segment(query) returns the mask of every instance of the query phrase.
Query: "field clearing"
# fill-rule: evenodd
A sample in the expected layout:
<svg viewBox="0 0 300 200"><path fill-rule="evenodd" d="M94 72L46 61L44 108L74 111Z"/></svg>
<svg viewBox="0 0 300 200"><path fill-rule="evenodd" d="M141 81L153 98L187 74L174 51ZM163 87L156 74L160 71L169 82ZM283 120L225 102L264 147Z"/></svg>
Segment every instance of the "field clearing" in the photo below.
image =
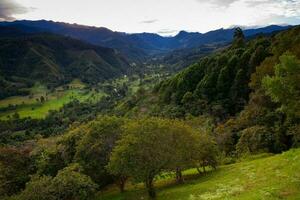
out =
<svg viewBox="0 0 300 200"><path fill-rule="evenodd" d="M257 200L278 200L282 199L293 200L300 200L300 149L294 149L279 155L272 156L265 158L261 158L250 161L245 161L238 163L219 167L216 171L209 172L205 175L199 175L195 169L189 170L184 173L186 180L184 184L180 185L175 184L174 179L168 178L156 181L157 193L157 200ZM97 200L131 200L148 199L146 192L141 185L134 186L130 185L127 188L128 191L121 195L114 186L98 196Z"/></svg>
<svg viewBox="0 0 300 200"><path fill-rule="evenodd" d="M43 86L39 84L35 85L31 90L31 95L27 96L19 96L11 97L4 99L0 101L0 108L5 108L11 106L16 106L15 109L8 109L10 110L0 112L0 119L5 120L12 116L14 113L18 113L21 118L28 117L39 119L43 118L47 115L50 110L57 110L66 104L76 99L81 102L86 101L95 102L99 100L106 95L103 91L88 90L83 88L85 87L79 80L75 80L68 85L68 89L63 89L63 87L59 87L51 92ZM42 103L39 101L42 95L45 99L45 103Z"/></svg>

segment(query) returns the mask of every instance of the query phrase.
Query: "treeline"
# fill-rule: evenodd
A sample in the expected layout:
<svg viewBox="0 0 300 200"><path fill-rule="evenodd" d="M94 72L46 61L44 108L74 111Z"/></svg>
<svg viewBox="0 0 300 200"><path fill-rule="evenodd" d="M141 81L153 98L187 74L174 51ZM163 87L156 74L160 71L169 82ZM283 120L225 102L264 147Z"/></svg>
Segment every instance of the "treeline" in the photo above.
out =
<svg viewBox="0 0 300 200"><path fill-rule="evenodd" d="M52 199L66 200L71 199L90 199L95 193L96 189L102 188L113 183L117 184L123 193L126 182L129 178L132 182L144 182L150 197L155 197L154 181L158 176L170 173L175 173L178 184L183 182L182 170L193 168L197 168L201 174L205 171L206 166L214 170L217 166L217 147L212 136L208 133L200 130L180 120L170 120L158 118L131 119L105 116L101 116L95 120L81 125L73 124L64 135L39 140L35 143L25 143L20 148L8 147L1 147L0 159L1 183L0 190L3 198L19 200Z"/></svg>

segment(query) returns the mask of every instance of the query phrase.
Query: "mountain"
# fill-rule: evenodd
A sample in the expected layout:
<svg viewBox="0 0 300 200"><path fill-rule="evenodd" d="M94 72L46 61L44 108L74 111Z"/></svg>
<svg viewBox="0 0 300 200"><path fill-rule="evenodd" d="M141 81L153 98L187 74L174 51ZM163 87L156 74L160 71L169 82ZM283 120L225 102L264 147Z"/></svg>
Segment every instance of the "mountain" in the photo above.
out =
<svg viewBox="0 0 300 200"><path fill-rule="evenodd" d="M21 29L9 27L8 28L2 27L0 30L0 72L1 92L0 97L10 96L12 94L18 94L18 92L38 81L45 83L50 87L66 83L75 78L81 79L84 83L94 84L100 81L119 76L125 73L130 66L125 58L116 51L112 49L104 47L96 46L68 37L46 33L24 33Z"/></svg>
<svg viewBox="0 0 300 200"><path fill-rule="evenodd" d="M220 29L202 34L203 33L182 31L173 37L163 37L157 34L149 33L145 33L129 34L121 32L115 32L106 28L102 28L72 24L57 22L43 20L35 21L21 20L23 21L5 22L1 22L0 26L23 26L23 30L27 31L27 28L33 29L37 32L50 32L63 35L68 36L88 42L92 44L117 49L133 61L142 61L150 55L172 52L174 50L188 48L193 48L209 44L226 44L232 41L232 39L234 28L230 29ZM287 29L290 26L279 26L274 25L262 28L245 30L246 37L250 37L259 34L268 34L273 32Z"/></svg>

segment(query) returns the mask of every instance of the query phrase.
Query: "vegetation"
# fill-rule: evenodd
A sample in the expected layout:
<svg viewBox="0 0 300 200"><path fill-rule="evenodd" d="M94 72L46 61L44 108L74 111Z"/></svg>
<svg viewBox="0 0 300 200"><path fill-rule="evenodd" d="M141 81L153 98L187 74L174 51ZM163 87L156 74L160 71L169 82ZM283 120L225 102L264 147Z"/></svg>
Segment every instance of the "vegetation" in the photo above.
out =
<svg viewBox="0 0 300 200"><path fill-rule="evenodd" d="M18 61L12 61L15 70L9 71L4 65L5 76L1 77L4 82L20 83L18 90L26 93L0 100L1 117L11 116L0 121L0 198L20 200L31 199L59 200L114 199L144 199L148 198L165 199L299 199L299 150L289 150L299 147L300 136L299 93L300 51L299 53L300 27L295 27L271 36L261 36L248 41L240 28L235 30L233 43L227 48L201 59L196 63L171 77L163 67L152 64L144 69L132 68L128 76L122 73L122 60L113 61L117 53L59 36L44 34L31 35L22 39L17 36L13 38L0 39L10 52L14 49L16 44L25 45L15 56ZM19 73L36 62L41 63L37 52L46 53L43 71L49 75L42 78L33 72L29 75ZM97 63L101 61L103 68L110 69L99 77ZM113 64L121 65L120 71L114 71ZM266 158L269 154L278 154L285 151L289 152ZM105 80L122 74L120 78ZM65 69L61 68L62 64L71 68ZM120 191L114 191L115 184ZM46 85L38 84L37 79ZM33 80L27 84L28 77ZM102 50L109 54L101 54Z"/></svg>
<svg viewBox="0 0 300 200"><path fill-rule="evenodd" d="M112 49L95 46L85 43L81 41L61 36L47 33L39 34L33 34L26 35L25 32L23 36L17 37L8 37L0 38L0 58L6 58L1 60L0 69L1 73L0 80L1 84L0 93L0 99L12 96L28 94L24 89L34 85L35 82L39 81L44 83L51 89L57 86L68 83L77 78L88 84L94 84L111 78L115 78L124 74L129 66L128 62L121 56Z"/></svg>
<svg viewBox="0 0 300 200"><path fill-rule="evenodd" d="M172 178L168 177L157 180L157 200L207 200L211 199L218 200L228 199L237 200L264 199L268 199L272 200L279 199L286 199L295 200L300 198L299 185L300 175L298 169L300 165L298 157L299 157L300 149L291 150L282 154L273 156L264 155L256 156L235 164L230 165L220 166L216 171L210 172L204 175L199 175L196 169L192 169L182 172L186 180L185 184L175 184ZM147 194L140 185L135 186L128 186L128 192L121 194L114 188L110 188L98 195L97 200L116 200L147 199Z"/></svg>
<svg viewBox="0 0 300 200"><path fill-rule="evenodd" d="M12 198L16 200L25 200L29 199L34 200L38 200L43 199L48 200L67 200L71 199L78 200L87 200L91 198L94 194L98 186L87 176L80 173L80 167L74 164L74 165L68 167L58 172L57 176L53 178L45 176L39 177L33 177L30 182L27 183L25 190L18 195Z"/></svg>
<svg viewBox="0 0 300 200"><path fill-rule="evenodd" d="M179 121L173 121L151 118L153 119L145 119L127 123L125 127L124 134L118 142L116 148L113 150L108 167L113 174L132 177L138 182L140 181L144 182L150 197L154 198L156 195L153 186L153 182L155 177L166 171L175 171L177 176L177 181L182 183L182 170L194 166L194 167L201 163L203 166L211 164L215 168L216 160L215 151L206 151L205 147L212 149L214 144L208 140L202 140L203 135L198 134L192 130L192 128Z"/></svg>

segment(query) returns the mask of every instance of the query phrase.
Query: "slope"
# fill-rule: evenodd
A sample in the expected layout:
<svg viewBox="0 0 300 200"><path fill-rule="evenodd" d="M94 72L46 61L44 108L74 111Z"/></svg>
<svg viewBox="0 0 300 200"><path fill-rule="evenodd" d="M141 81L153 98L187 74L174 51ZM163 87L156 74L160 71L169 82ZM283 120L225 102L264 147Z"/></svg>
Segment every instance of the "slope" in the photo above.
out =
<svg viewBox="0 0 300 200"><path fill-rule="evenodd" d="M253 160L240 162L235 164L222 166L215 171L210 172L207 174L198 175L196 170L189 170L184 173L186 180L184 184L180 185L176 185L172 179L168 178L157 181L157 186L159 190L157 200L221 200L225 199L236 200L241 200L264 199L269 200L286 199L295 200L300 198L300 174L298 169L300 166L300 149L294 149L282 154L268 157L258 156ZM133 187L129 185L128 192L121 194L112 188L108 190L103 194L99 194L98 200L122 200L143 199L147 199L147 193L139 186Z"/></svg>
<svg viewBox="0 0 300 200"><path fill-rule="evenodd" d="M231 115L234 115L243 109L247 103L251 89L248 85L252 75L264 60L275 55L276 61L280 55L287 51L293 52L297 51L298 37L300 31L300 27L295 27L270 37L258 37L247 42L240 38L236 38L232 46L222 51L206 57L175 75L171 78L162 82L157 86L155 91L158 95L162 104L169 105L171 104L175 106L178 112L181 112L181 117L187 113L191 113L195 115L204 114L209 114L223 119Z"/></svg>
<svg viewBox="0 0 300 200"><path fill-rule="evenodd" d="M0 98L13 95L19 94L22 88L26 88L30 87L36 82L42 82L50 88L69 82L74 79L77 78L88 84L94 84L104 80L116 77L126 73L129 65L125 58L113 49L90 45L81 41L66 37L46 33L34 34L29 34L16 32L16 37L0 37L0 71L1 91ZM4 33L3 28L1 32Z"/></svg>

